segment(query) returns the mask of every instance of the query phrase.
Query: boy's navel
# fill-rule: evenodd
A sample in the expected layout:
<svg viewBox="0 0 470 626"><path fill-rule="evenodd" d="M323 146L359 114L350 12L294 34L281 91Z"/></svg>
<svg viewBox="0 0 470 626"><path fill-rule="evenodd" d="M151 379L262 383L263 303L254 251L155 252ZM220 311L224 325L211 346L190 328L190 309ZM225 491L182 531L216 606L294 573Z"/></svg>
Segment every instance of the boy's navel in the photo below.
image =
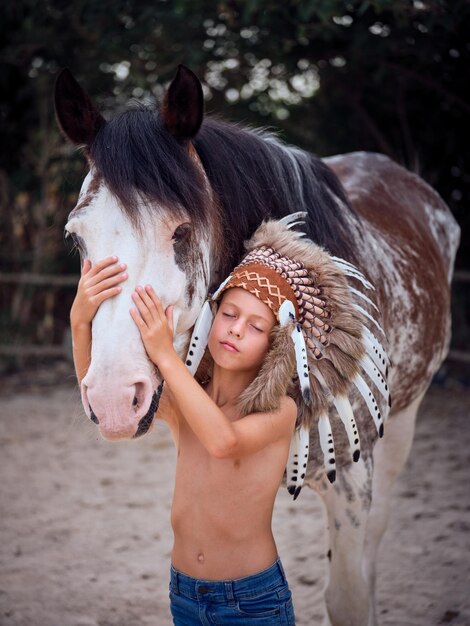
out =
<svg viewBox="0 0 470 626"><path fill-rule="evenodd" d="M240 459L235 459L234 462L234 467L235 469L239 469L241 464L241 463Z"/></svg>
<svg viewBox="0 0 470 626"><path fill-rule="evenodd" d="M204 561L204 557L203 553L199 553L197 557L197 559L199 563L203 563Z"/></svg>

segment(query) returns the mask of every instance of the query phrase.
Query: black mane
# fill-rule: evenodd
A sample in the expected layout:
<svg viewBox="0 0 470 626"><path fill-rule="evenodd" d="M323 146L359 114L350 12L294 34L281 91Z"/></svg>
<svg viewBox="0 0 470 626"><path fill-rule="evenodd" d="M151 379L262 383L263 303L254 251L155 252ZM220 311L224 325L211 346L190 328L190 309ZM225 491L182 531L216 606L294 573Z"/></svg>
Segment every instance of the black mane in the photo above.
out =
<svg viewBox="0 0 470 626"><path fill-rule="evenodd" d="M195 145L212 186L220 197L226 221L227 236L240 244L237 261L242 253L242 241L250 236L265 217L280 217L293 212L304 211L308 213L306 227L307 235L314 241L335 255L347 257L355 256L348 243L351 239L346 222L346 217L340 207L341 203L352 216L356 216L336 175L316 155L294 148L288 147L272 135L215 119L206 118L196 139Z"/></svg>
<svg viewBox="0 0 470 626"><path fill-rule="evenodd" d="M304 151L288 147L271 135L212 118L206 117L194 143L209 180L219 199L222 214L224 239L221 271L224 275L239 261L243 251L243 244L265 217L280 217L296 211L306 211L308 215L306 228L308 236L334 254L348 258L355 254L347 243L351 240L342 206L353 216L355 215L335 174L317 157ZM149 207L155 202L173 210L184 209L196 227L210 223L212 208L207 198L202 177L186 148L174 139L155 112L140 107L118 115L100 129L90 150L90 157L109 188L119 199L125 210L134 223L138 223L138 199L144 199Z"/></svg>

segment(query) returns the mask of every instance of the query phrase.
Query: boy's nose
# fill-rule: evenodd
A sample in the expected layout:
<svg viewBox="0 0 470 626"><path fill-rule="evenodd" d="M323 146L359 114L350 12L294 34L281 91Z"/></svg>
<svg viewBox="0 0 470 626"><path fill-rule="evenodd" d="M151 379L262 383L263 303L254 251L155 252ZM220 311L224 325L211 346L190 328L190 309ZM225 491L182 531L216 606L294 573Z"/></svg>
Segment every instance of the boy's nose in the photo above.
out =
<svg viewBox="0 0 470 626"><path fill-rule="evenodd" d="M229 330L230 333L238 337L242 336L241 335L241 329L239 326L235 325Z"/></svg>

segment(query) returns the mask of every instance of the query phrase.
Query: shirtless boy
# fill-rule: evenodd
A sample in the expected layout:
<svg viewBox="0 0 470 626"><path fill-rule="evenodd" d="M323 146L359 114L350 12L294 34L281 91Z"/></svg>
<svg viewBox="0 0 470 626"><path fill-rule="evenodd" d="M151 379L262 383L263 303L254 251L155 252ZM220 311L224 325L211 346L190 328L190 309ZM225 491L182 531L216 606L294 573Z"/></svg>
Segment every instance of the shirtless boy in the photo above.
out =
<svg viewBox="0 0 470 626"><path fill-rule="evenodd" d="M134 306L130 313L139 330L149 358L157 365L165 383L156 417L169 423L178 453L171 521L174 534L170 589L171 610L175 626L251 624L292 626L295 622L291 596L272 534L271 523L275 498L283 476L297 413L296 403L289 397L284 395L277 411L240 416L237 410L237 398L256 377L270 346L270 334L277 321L271 309L254 295L239 287L230 288L223 293L209 336L208 347L213 360L212 378L204 389L192 376L173 348L172 306L164 310L152 286L137 287L133 294ZM75 368L80 382L86 374L91 356L91 322L101 302L120 293L119 283L127 279L126 266L118 263L117 257L110 257L92 266L89 260L84 260L81 278L71 313Z"/></svg>

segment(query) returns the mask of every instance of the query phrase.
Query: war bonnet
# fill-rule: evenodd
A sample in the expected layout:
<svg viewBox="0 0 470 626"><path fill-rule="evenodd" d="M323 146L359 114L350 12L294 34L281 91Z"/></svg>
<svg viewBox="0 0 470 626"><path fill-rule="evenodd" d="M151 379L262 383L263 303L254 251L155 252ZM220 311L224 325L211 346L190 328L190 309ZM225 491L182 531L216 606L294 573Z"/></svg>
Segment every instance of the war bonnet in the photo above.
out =
<svg viewBox="0 0 470 626"><path fill-rule="evenodd" d="M327 478L333 483L336 477L335 450L328 409L333 404L346 432L353 461L358 461L360 453L359 433L348 396L352 389L356 389L366 404L379 435L383 436L385 415L380 410L370 386L361 375L364 371L389 407L389 393L386 379L389 360L384 349L369 327L373 326L383 335L382 329L363 305L376 312L377 306L361 291L348 283L356 280L361 289L374 289L357 268L345 261L331 255L300 232L291 229L301 222L306 213L295 213L279 220L270 220L262 223L245 245L246 256L204 304L193 331L186 359L187 368L195 375L204 355L213 318L213 306L227 289L238 286L253 294L270 307L278 321L272 332L271 347L256 378L239 397L238 406L241 415L277 410L282 397L287 393L295 399L298 409L297 425L293 436L287 472L287 486L294 499L298 496L306 473L309 450L309 433L312 426L317 427Z"/></svg>

